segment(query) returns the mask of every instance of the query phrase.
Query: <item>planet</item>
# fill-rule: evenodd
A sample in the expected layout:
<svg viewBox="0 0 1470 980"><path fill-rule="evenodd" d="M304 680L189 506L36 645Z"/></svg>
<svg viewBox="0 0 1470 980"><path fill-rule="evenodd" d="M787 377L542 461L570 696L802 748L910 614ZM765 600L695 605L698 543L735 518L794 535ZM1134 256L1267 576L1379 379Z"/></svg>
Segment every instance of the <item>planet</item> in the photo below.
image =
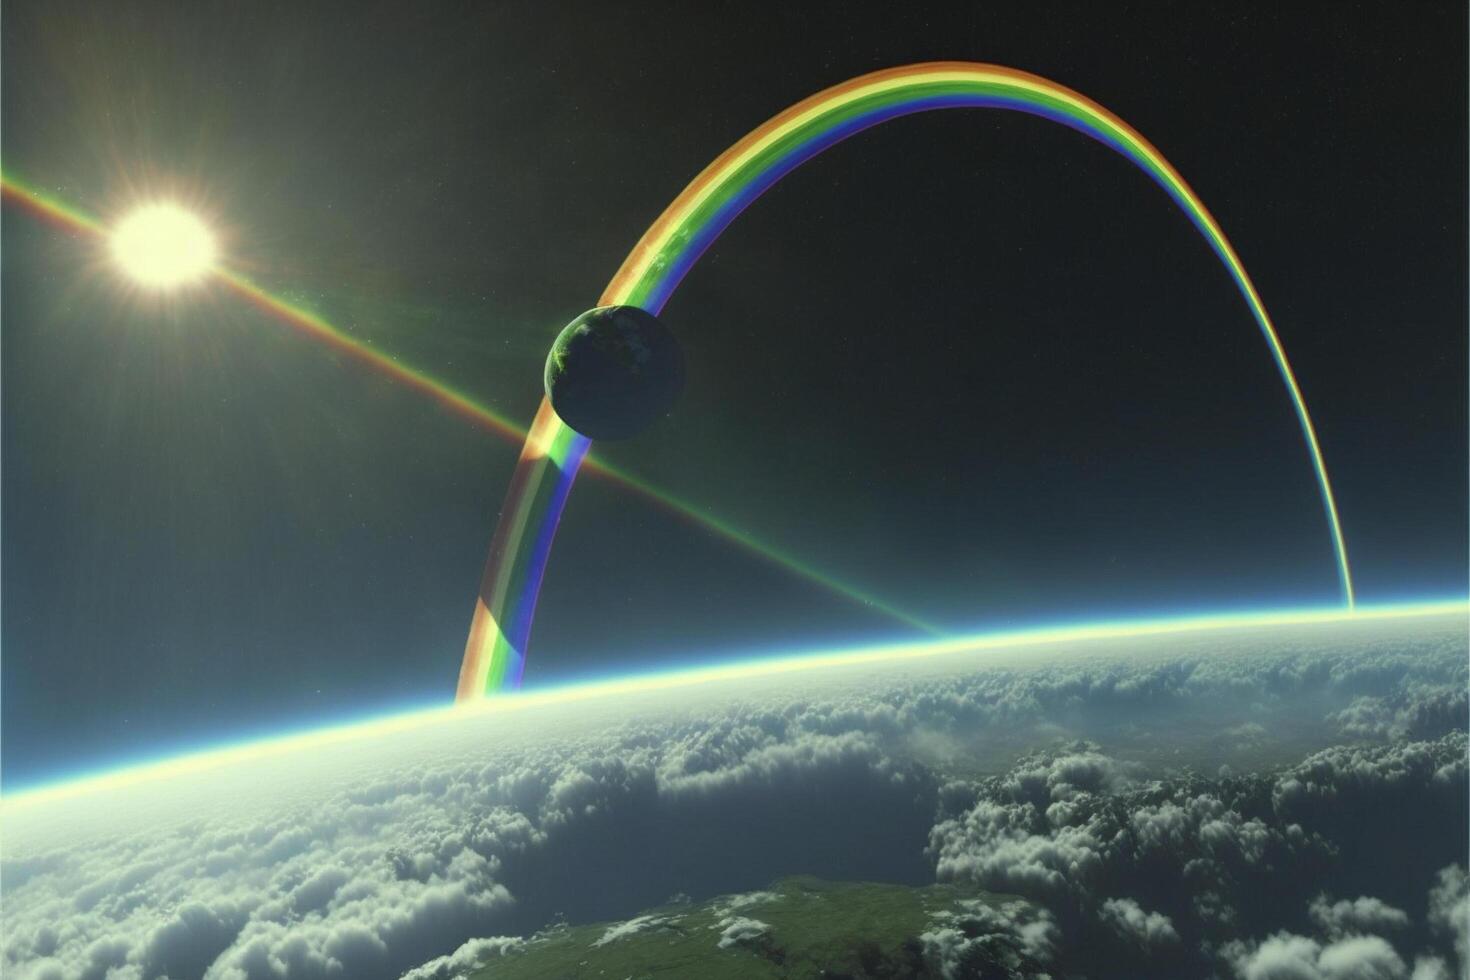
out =
<svg viewBox="0 0 1470 980"><path fill-rule="evenodd" d="M653 314L632 305L595 308L577 317L560 332L548 355L544 377L546 394L559 417L576 432L595 440L627 439L641 432L672 408L684 386L685 368L682 350L673 334Z"/></svg>
<svg viewBox="0 0 1470 980"><path fill-rule="evenodd" d="M4 913L0 969L7 978L326 978L739 977L964 978L995 977L1446 978L1464 976L1470 896L1467 886L1467 623L1464 603L1439 606L1276 614L1031 630L853 650L800 652L523 692L468 707L419 711L202 751L7 795L0 803Z"/></svg>

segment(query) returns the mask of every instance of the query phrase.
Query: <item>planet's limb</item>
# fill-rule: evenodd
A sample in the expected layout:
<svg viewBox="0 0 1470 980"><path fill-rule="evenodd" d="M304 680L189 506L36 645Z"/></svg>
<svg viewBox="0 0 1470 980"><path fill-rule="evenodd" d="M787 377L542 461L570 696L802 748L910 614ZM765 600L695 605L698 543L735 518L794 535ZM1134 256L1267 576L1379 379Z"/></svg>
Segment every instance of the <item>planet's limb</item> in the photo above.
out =
<svg viewBox="0 0 1470 980"><path fill-rule="evenodd" d="M598 307L577 317L559 334L548 356L544 376L545 391L560 419L581 434L595 440L625 439L638 434L671 409L684 385L684 357L675 337L659 319L638 306Z"/></svg>

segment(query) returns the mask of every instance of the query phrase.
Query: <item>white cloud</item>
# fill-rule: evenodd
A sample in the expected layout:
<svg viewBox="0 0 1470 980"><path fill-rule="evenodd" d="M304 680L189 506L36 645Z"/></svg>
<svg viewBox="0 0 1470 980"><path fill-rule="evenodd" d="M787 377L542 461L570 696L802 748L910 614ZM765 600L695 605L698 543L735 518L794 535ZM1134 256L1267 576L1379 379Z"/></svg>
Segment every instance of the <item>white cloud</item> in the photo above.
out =
<svg viewBox="0 0 1470 980"><path fill-rule="evenodd" d="M736 916L722 918L718 923L722 930L717 944L718 948L726 949L739 945L748 945L758 943L771 931L770 925L762 921L750 918Z"/></svg>
<svg viewBox="0 0 1470 980"><path fill-rule="evenodd" d="M1408 974L1405 965L1399 956L1385 940L1376 936L1354 936L1339 940L1323 948L1318 960L1318 967L1326 980L1400 980Z"/></svg>
<svg viewBox="0 0 1470 980"><path fill-rule="evenodd" d="M1318 896L1309 907L1309 912L1313 920L1323 932L1334 937L1357 933L1368 933L1385 935L1405 929L1410 922L1406 913L1370 896L1362 896L1352 901L1344 900L1329 904L1325 896Z"/></svg>
<svg viewBox="0 0 1470 980"><path fill-rule="evenodd" d="M460 980L490 960L522 950L525 944L521 939L514 937L490 937L469 940L458 948L454 953L434 959L403 974L400 980Z"/></svg>
<svg viewBox="0 0 1470 980"><path fill-rule="evenodd" d="M1144 910L1132 899L1123 898L1105 900L1100 907L1100 918L1118 934L1145 947L1166 946L1178 943L1180 938L1168 916Z"/></svg>
<svg viewBox="0 0 1470 980"><path fill-rule="evenodd" d="M1240 980L1321 980L1322 975L1316 964L1322 947L1318 943L1305 937L1281 933L1264 941L1251 953L1239 957L1236 967Z"/></svg>
<svg viewBox="0 0 1470 980"><path fill-rule="evenodd" d="M676 921L678 917L649 915L643 915L608 927L599 938L593 942L592 947L601 947L646 932L653 931L668 927Z"/></svg>
<svg viewBox="0 0 1470 980"><path fill-rule="evenodd" d="M1036 980L1050 976L1041 970L1052 958L1061 937L1049 913L1025 903L1008 903L997 906L977 899L960 902L960 912L942 911L934 915L931 927L919 936L920 948L929 967L947 980L964 976L992 976Z"/></svg>
<svg viewBox="0 0 1470 980"><path fill-rule="evenodd" d="M720 906L721 912L726 913L737 911L780 900L782 896L777 892L762 890L733 896L723 901Z"/></svg>
<svg viewBox="0 0 1470 980"><path fill-rule="evenodd" d="M1435 930L1451 939L1463 975L1470 970L1470 879L1465 868L1458 865L1450 865L1440 870L1428 901L1428 916L1430 924Z"/></svg>
<svg viewBox="0 0 1470 980"><path fill-rule="evenodd" d="M1164 952L1177 960L1166 974L1204 973L1208 965L1187 958L1219 950L1248 977L1392 978L1408 973L1403 960L1384 937L1408 937L1413 923L1401 908L1373 896L1334 902L1307 889L1334 880L1370 882L1417 902L1409 883L1429 881L1435 856L1458 852L1465 836L1466 736L1462 731L1431 742L1335 747L1312 755L1277 776L1254 775L1207 780L1192 776L1146 783L1120 782L1099 792L1080 791L1073 783L1046 777L1076 750L1024 759L1011 773L985 781L966 810L939 822L930 835L940 877L972 881L988 889L1017 892L1054 910L1071 949L1102 948L1119 975L1126 975L1127 950L1107 945L1109 935L1155 957ZM1445 937L1455 937L1467 910L1463 876L1449 868L1441 873L1431 903L1431 920ZM1313 938L1288 931L1253 945L1238 939L1300 921L1304 911L1323 934ZM1097 969L1062 957L1062 972ZM1107 897L1113 889L1132 892L1128 897ZM1439 948L1418 951L1431 962Z"/></svg>
<svg viewBox="0 0 1470 980"><path fill-rule="evenodd" d="M1423 956L1416 959L1414 968L1409 980L1453 980L1449 967L1443 959L1435 956Z"/></svg>
<svg viewBox="0 0 1470 980"><path fill-rule="evenodd" d="M1267 939L1252 951L1239 957L1235 967L1241 980L1403 980L1408 976L1405 964L1388 943L1377 936L1353 936L1323 946L1305 937L1283 933Z"/></svg>

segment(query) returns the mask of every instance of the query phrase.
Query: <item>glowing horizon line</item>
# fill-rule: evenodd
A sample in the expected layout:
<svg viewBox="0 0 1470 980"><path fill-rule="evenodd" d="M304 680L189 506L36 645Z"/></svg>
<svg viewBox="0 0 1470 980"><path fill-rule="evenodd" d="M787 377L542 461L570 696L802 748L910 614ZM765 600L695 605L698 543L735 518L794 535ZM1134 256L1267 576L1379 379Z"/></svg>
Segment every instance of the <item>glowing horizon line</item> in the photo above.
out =
<svg viewBox="0 0 1470 980"><path fill-rule="evenodd" d="M974 652L1231 630L1248 630L1288 626L1317 626L1470 614L1469 597L1346 607L1339 605L1099 621L980 632L964 636L905 643L889 643L830 651L811 651L740 658L702 666L653 670L637 675L574 682L506 693L496 698L450 704L185 753L170 759L140 763L6 793L0 790L0 814L95 793L113 791L364 738L384 736L496 713L524 711L564 704L817 670L908 661Z"/></svg>
<svg viewBox="0 0 1470 980"><path fill-rule="evenodd" d="M456 415L516 445L526 440L529 430L450 385L350 335L319 314L272 293L243 274L218 263L209 271L224 287L269 316L413 390L428 397ZM921 631L942 636L943 629L905 611L869 591L852 584L750 534L735 525L600 458L589 456L584 465L591 473L640 497L832 594ZM6 173L0 173L0 193L33 214L70 231L102 237L110 230L102 222Z"/></svg>

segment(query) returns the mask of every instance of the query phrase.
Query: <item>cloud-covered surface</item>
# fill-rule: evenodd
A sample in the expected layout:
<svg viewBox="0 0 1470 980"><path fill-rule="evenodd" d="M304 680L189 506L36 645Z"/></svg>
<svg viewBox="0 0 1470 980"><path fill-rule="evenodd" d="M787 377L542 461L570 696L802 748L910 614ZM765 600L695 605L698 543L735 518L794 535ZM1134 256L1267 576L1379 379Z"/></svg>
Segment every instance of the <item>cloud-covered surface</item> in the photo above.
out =
<svg viewBox="0 0 1470 980"><path fill-rule="evenodd" d="M1030 898L1052 912L1068 941L1053 960L1063 973L1093 976L1205 975L1230 970L1252 980L1268 978L1408 977L1402 950L1426 958L1463 959L1465 911L1463 863L1467 822L1466 734L1455 731L1436 740L1326 749L1279 773L1206 778L1184 774L1101 790L1080 788L1062 773L1092 772L1092 785L1104 785L1107 768L1092 748L1041 755L981 784L974 802L934 827L930 840L939 875Z"/></svg>
<svg viewBox="0 0 1470 980"><path fill-rule="evenodd" d="M963 902L964 910L958 913L942 911L934 916L931 928L920 934L919 940L925 961L935 974L948 980L970 977L1045 978L1042 966L1054 957L1060 937L1050 913L1025 903L1013 902L997 907L980 901Z"/></svg>
<svg viewBox="0 0 1470 980"><path fill-rule="evenodd" d="M817 675L675 695L626 707L601 705L465 722L444 733L325 748L215 775L5 817L1 972L7 977L250 980L261 978L449 978L517 947L518 939L555 921L623 921L617 928L658 928L638 914L680 892L701 899L740 891L714 944L759 942L761 886L790 873L905 882L964 879L1030 899L1005 913L983 906L932 923L921 944L936 972L961 978L982 963L1093 976L1452 977L1465 961L1466 674L1464 628L1404 633L1378 626L1358 632L1305 630L1286 636L1183 636L1126 646Z"/></svg>

